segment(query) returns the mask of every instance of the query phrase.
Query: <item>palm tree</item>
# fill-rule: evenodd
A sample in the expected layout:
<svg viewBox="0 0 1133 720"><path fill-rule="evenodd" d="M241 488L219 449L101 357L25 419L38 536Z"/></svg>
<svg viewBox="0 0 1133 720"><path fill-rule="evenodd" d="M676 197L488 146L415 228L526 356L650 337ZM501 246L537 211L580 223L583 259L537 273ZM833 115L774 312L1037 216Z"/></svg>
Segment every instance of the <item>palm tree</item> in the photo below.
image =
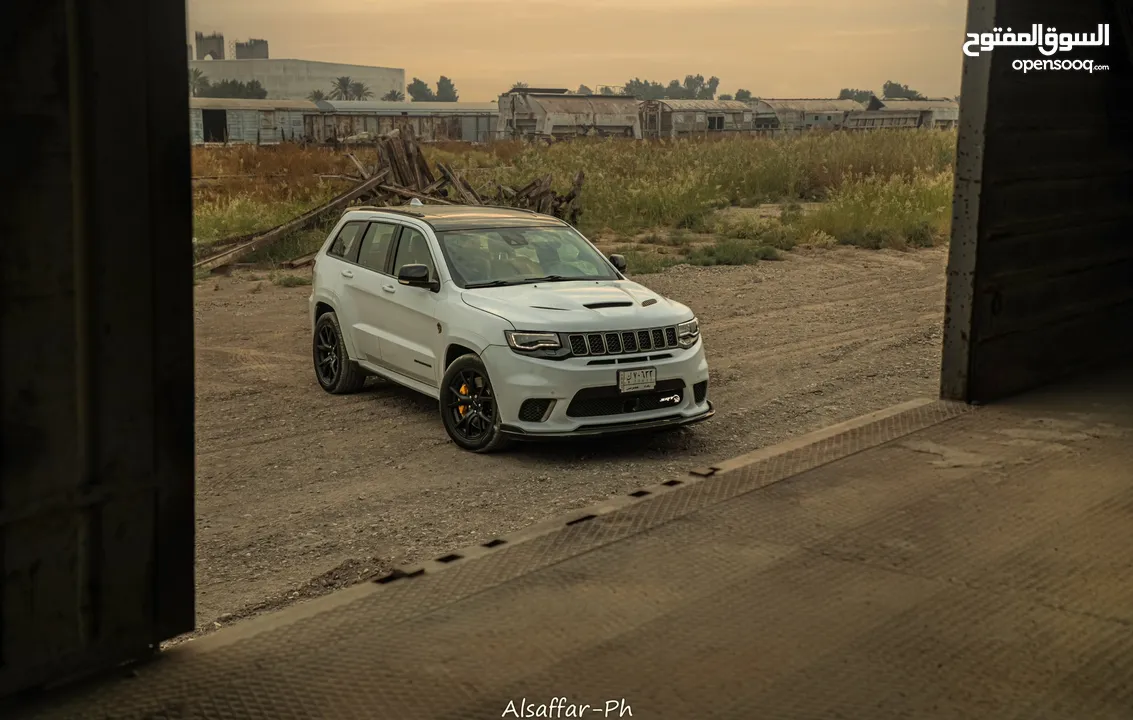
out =
<svg viewBox="0 0 1133 720"><path fill-rule="evenodd" d="M199 68L194 68L190 70L189 81L189 89L191 97L198 97L209 85L208 79Z"/></svg>
<svg viewBox="0 0 1133 720"><path fill-rule="evenodd" d="M394 102L405 102L405 94L398 90L394 89L391 90L381 97L381 101Z"/></svg>
<svg viewBox="0 0 1133 720"><path fill-rule="evenodd" d="M369 99L374 97L374 94L364 83L355 81L357 82L351 82L349 86L349 97L348 99L360 101Z"/></svg>
<svg viewBox="0 0 1133 720"><path fill-rule="evenodd" d="M512 85L512 90L525 89L529 87L528 83L523 81L517 81Z"/></svg>
<svg viewBox="0 0 1133 720"><path fill-rule="evenodd" d="M352 79L348 76L343 76L336 79L332 84L331 90L326 97L331 100L351 100L351 87L353 83Z"/></svg>
<svg viewBox="0 0 1133 720"><path fill-rule="evenodd" d="M326 94L321 90L317 89L312 91L308 94L307 99L312 102L317 102L322 101L326 99Z"/></svg>

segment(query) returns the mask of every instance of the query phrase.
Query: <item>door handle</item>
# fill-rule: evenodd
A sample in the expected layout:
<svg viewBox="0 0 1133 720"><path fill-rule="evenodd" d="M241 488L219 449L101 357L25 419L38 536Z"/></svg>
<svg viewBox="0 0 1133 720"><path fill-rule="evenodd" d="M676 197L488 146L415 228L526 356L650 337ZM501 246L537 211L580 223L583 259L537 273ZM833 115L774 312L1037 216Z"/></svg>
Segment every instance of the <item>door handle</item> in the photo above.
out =
<svg viewBox="0 0 1133 720"><path fill-rule="evenodd" d="M394 286L390 285L383 285L382 290L388 293L394 293L396 289Z"/></svg>
<svg viewBox="0 0 1133 720"><path fill-rule="evenodd" d="M341 273L343 277L348 278L353 278L353 272L349 270L342 270Z"/></svg>

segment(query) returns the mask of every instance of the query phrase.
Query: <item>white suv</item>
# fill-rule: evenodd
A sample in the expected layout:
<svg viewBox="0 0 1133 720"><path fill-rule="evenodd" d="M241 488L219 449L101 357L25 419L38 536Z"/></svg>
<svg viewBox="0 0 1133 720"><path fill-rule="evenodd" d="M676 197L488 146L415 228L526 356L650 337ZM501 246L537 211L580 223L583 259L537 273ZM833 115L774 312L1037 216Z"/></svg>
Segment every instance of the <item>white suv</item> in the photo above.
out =
<svg viewBox="0 0 1133 720"><path fill-rule="evenodd" d="M477 206L421 206L392 208L354 208L345 213L316 257L310 306L316 378L325 391L336 394L357 391L371 373L438 399L445 429L456 444L470 451L485 452L505 445L508 440L577 437L684 425L708 419L714 412L707 395L709 374L697 319L689 309L625 278L623 256L605 257L577 231L559 219L527 211Z"/></svg>

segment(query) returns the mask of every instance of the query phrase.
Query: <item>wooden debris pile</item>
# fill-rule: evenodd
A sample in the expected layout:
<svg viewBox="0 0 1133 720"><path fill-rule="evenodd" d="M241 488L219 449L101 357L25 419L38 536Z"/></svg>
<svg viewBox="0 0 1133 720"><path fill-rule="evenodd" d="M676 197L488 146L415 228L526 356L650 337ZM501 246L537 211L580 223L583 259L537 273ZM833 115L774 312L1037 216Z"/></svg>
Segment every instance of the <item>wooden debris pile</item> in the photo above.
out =
<svg viewBox="0 0 1133 720"><path fill-rule="evenodd" d="M215 246L218 252L195 263L195 269L217 271L295 232L312 227L355 204L399 206L415 199L425 204L506 206L529 210L557 217L576 225L581 214L580 195L584 176L581 170L576 176L570 190L563 196L552 190L552 176L536 179L517 190L495 183L495 192L485 195L478 191L458 172L439 162L431 168L415 138L395 132L379 139L377 144L378 158L376 167L368 168L353 154L347 155L358 171L359 176L345 175L324 176L354 182L354 186L327 203L270 230L220 241ZM308 264L313 256L305 256L294 261L293 268Z"/></svg>
<svg viewBox="0 0 1133 720"><path fill-rule="evenodd" d="M559 195L552 189L550 176L535 180L518 190L495 183L495 192L485 195L478 191L458 172L439 161L432 170L415 138L395 133L378 139L378 160L376 168L367 168L352 154L347 154L361 175L349 179L361 182L380 175L383 179L361 202L382 205L400 205L414 199L426 204L496 205L527 209L557 217L573 224L577 223L581 213L580 196L584 175L579 171L570 190L566 195Z"/></svg>

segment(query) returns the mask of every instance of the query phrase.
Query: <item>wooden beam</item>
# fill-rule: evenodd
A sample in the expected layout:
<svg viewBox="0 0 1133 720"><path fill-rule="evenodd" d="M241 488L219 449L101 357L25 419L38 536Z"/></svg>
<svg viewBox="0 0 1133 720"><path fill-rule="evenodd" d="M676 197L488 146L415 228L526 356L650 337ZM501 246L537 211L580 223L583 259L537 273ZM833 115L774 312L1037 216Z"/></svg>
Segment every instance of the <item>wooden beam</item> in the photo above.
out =
<svg viewBox="0 0 1133 720"><path fill-rule="evenodd" d="M247 242L204 259L194 264L194 269L203 270L212 270L233 263L257 250L264 248L293 233L307 228L315 224L325 215L344 208L352 201L371 193L387 176L389 171L383 171L323 205L311 210L276 228Z"/></svg>

